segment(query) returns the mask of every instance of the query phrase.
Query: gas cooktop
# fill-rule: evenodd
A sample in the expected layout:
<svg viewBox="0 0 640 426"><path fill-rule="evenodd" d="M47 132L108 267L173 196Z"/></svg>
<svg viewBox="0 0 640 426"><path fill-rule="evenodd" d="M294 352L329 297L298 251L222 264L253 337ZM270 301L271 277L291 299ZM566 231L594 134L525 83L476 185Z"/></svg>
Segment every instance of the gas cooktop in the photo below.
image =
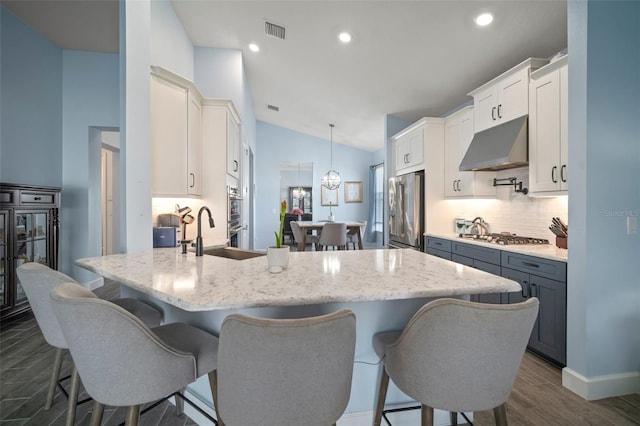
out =
<svg viewBox="0 0 640 426"><path fill-rule="evenodd" d="M505 245L536 244L549 244L548 239L519 236L514 234L499 234L493 233L485 235L471 234L459 234L460 239L461 238L473 239L490 243Z"/></svg>

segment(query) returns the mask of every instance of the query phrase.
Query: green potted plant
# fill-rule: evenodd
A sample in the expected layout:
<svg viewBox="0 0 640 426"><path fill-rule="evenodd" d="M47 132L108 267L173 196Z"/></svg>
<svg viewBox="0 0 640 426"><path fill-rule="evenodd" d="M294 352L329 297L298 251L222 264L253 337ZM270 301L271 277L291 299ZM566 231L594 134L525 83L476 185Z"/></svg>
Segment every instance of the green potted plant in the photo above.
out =
<svg viewBox="0 0 640 426"><path fill-rule="evenodd" d="M282 240L285 216L287 208L287 204L286 200L282 200L280 207L280 215L279 228L278 232L274 231L276 242L275 246L267 246L267 259L269 270L272 272L279 272L287 268L289 256L289 245L282 245Z"/></svg>

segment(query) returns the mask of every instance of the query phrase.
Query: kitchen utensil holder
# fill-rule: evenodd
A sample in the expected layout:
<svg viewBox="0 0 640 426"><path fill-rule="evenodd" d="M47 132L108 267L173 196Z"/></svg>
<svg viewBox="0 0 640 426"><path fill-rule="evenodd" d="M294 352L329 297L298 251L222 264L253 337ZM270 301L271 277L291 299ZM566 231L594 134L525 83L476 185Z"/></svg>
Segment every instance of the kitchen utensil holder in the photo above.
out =
<svg viewBox="0 0 640 426"><path fill-rule="evenodd" d="M564 237L556 236L556 246L559 248L567 249L568 237Z"/></svg>

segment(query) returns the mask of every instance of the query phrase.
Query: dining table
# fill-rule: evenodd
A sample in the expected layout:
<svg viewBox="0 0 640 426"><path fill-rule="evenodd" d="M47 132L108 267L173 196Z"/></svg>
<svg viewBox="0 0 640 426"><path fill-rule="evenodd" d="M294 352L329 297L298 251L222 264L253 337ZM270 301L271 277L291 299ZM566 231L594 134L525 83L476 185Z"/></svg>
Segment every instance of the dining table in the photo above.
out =
<svg viewBox="0 0 640 426"><path fill-rule="evenodd" d="M335 223L337 222L319 221L296 221L303 232L302 241L298 242L298 251L305 251L307 242L306 241L308 233L314 231L321 231L326 223ZM365 223L357 221L342 221L339 223L345 223L348 231L356 234L358 238L358 247L361 251L363 248L363 241L361 229Z"/></svg>

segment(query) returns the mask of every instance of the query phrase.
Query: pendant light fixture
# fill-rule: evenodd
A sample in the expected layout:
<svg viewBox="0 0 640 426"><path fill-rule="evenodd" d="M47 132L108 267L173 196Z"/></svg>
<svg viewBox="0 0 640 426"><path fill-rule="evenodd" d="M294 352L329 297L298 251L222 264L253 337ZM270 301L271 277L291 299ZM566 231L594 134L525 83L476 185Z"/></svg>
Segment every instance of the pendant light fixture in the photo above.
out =
<svg viewBox="0 0 640 426"><path fill-rule="evenodd" d="M301 167L301 163L298 163L298 188L293 189L293 197L297 199L303 199L306 195L306 191L302 188L301 183L301 175L300 171Z"/></svg>
<svg viewBox="0 0 640 426"><path fill-rule="evenodd" d="M322 181L322 186L323 186L330 190L335 190L340 186L341 182L341 178L339 173L333 169L332 164L333 150L333 146L332 133L334 126L334 124L329 124L331 131L331 149L330 166L330 170L323 176Z"/></svg>

